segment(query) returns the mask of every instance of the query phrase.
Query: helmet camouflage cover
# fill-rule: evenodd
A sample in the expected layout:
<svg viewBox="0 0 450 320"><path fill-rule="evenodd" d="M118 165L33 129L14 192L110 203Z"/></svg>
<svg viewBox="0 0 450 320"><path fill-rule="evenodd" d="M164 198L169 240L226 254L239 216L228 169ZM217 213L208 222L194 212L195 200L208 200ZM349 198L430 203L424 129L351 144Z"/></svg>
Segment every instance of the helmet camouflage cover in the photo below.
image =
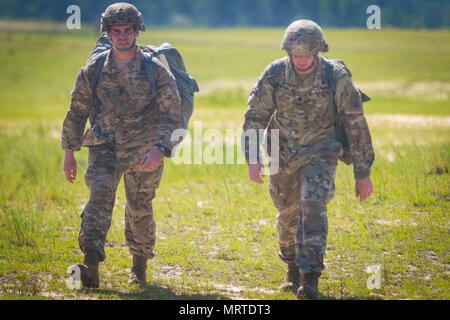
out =
<svg viewBox="0 0 450 320"><path fill-rule="evenodd" d="M142 20L141 14L136 7L131 4L122 2L120 3L116 3L109 6L106 9L102 14L101 19L101 32L107 31L107 28L113 25L118 25L131 24L135 25L138 30L145 31L145 27Z"/></svg>
<svg viewBox="0 0 450 320"><path fill-rule="evenodd" d="M284 35L281 46L281 50L286 50L289 55L302 56L313 55L319 52L328 52L328 45L324 38L322 30L318 24L310 20L297 20L290 24L287 28Z"/></svg>

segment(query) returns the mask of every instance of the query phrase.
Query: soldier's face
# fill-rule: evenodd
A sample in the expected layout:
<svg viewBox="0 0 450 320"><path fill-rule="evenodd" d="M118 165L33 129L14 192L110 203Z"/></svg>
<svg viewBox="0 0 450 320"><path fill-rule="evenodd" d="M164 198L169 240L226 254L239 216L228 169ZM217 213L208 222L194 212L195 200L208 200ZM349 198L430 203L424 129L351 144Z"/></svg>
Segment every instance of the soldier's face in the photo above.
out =
<svg viewBox="0 0 450 320"><path fill-rule="evenodd" d="M303 56L299 56L291 55L291 59L293 63L296 70L297 71L301 73L309 73L313 71L312 67L314 60L315 56L313 55Z"/></svg>
<svg viewBox="0 0 450 320"><path fill-rule="evenodd" d="M138 32L135 28L133 24L126 24L128 25L123 25L111 26L110 30L108 33L108 37L113 43L116 48L120 51L127 51L133 49L136 38L138 36Z"/></svg>

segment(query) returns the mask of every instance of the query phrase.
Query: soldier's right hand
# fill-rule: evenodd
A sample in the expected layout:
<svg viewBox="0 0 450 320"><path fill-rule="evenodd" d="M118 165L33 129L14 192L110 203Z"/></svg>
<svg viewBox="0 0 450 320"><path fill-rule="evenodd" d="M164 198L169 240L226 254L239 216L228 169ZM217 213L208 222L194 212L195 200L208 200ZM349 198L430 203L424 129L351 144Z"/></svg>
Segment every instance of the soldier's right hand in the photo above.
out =
<svg viewBox="0 0 450 320"><path fill-rule="evenodd" d="M250 179L256 183L260 184L264 183L261 177L262 176L265 176L264 171L264 165L261 163L259 162L255 164L250 164L248 168L249 175ZM261 176L260 176L260 172L261 173Z"/></svg>
<svg viewBox="0 0 450 320"><path fill-rule="evenodd" d="M77 171L77 163L75 159L73 151L67 150L66 149L63 161L63 170L67 180L71 183L76 179Z"/></svg>

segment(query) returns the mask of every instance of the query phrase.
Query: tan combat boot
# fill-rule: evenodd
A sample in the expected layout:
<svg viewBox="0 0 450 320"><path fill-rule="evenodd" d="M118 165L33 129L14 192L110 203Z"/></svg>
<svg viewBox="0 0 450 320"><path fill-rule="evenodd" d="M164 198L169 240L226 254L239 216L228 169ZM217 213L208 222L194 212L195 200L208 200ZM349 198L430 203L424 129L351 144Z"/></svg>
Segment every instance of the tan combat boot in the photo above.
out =
<svg viewBox="0 0 450 320"><path fill-rule="evenodd" d="M298 289L297 294L297 298L300 299L305 299L316 300L320 299L321 295L318 289L318 281L321 274L322 273L316 272L305 272L303 273L302 274L302 281L301 285Z"/></svg>
<svg viewBox="0 0 450 320"><path fill-rule="evenodd" d="M98 274L99 258L98 254L95 250L87 248L85 252L84 264L77 264L80 270L80 278L83 287L88 288L99 288L99 272Z"/></svg>
<svg viewBox="0 0 450 320"><path fill-rule="evenodd" d="M140 255L133 255L133 263L132 265L130 277L128 283L131 284L146 283L146 278L147 260L149 259L144 256Z"/></svg>
<svg viewBox="0 0 450 320"><path fill-rule="evenodd" d="M301 274L298 267L295 262L293 263L289 263L288 266L288 270L285 278L280 288L283 291L287 291L285 292L291 291L295 293L296 293L300 285L301 281Z"/></svg>

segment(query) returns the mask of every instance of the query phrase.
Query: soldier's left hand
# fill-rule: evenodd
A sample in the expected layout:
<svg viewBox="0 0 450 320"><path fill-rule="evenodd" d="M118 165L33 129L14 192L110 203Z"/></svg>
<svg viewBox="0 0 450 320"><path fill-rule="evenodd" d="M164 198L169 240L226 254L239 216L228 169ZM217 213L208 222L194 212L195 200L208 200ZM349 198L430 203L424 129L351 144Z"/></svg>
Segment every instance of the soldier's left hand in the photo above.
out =
<svg viewBox="0 0 450 320"><path fill-rule="evenodd" d="M264 166L262 163L258 162L259 163L249 165L248 170L250 179L254 182L259 184L263 184L264 182L261 178L261 176L265 176L264 171Z"/></svg>
<svg viewBox="0 0 450 320"><path fill-rule="evenodd" d="M163 159L163 154L161 150L157 147L155 146L149 151L145 154L141 161L141 163L140 170L144 171L151 172L155 171L160 165Z"/></svg>
<svg viewBox="0 0 450 320"><path fill-rule="evenodd" d="M366 177L366 178L356 180L355 187L355 189L356 197L360 196L360 202L364 201L367 198L372 194L373 190L373 185L370 177Z"/></svg>

